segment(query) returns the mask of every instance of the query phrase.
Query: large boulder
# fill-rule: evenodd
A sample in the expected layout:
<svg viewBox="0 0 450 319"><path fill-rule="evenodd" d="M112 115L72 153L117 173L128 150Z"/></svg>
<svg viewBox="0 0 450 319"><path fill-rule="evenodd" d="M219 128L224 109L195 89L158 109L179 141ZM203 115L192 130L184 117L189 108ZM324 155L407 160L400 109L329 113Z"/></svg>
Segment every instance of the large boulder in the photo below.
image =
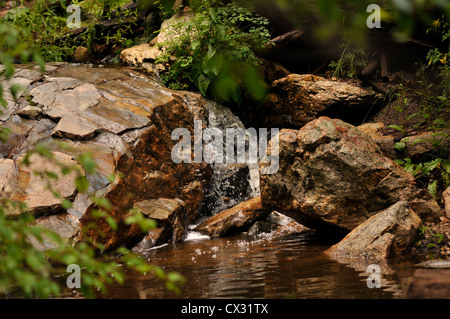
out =
<svg viewBox="0 0 450 319"><path fill-rule="evenodd" d="M421 220L409 206L406 201L400 201L383 211L373 216L354 229L343 239L338 243L329 248L325 253L335 258L341 259L363 258L374 260L386 259L390 257L397 256L407 253L416 240Z"/></svg>
<svg viewBox="0 0 450 319"><path fill-rule="evenodd" d="M125 244L131 246L144 236L137 225L126 225L123 221L135 203L160 198L184 201L182 212L184 222L189 223L198 218L206 187L212 174L207 163L173 163L171 156L172 147L178 142L171 139L171 131L180 127L188 129L193 137L194 119L206 121L205 112L206 101L198 94L170 90L160 85L158 80L144 75L132 69L113 69L57 64L48 67L48 73L39 77L33 71L18 70L18 74L26 78L27 89L17 102L6 96L11 108L0 120L1 125L11 131L9 141L0 144L0 196L25 201L30 211L39 219L44 215L56 228L68 221L67 229L78 228L72 231L63 231L64 235L79 234L81 228L95 220L97 227L85 233L110 249ZM88 193L78 192L75 187L73 174L62 174L60 165L78 165L77 156L87 153L92 155L97 167L94 173L86 172L86 177L90 183ZM94 219L91 213L97 207L89 200L89 195L108 198L112 205L111 215L118 222L118 228L115 232L105 220ZM30 166L20 165L26 152L39 143L54 154L53 160L47 160L37 153L32 156ZM46 187L47 182L34 174L36 170L41 170L41 175L53 170L58 179L50 183L60 195L56 199ZM72 207L62 206L63 199L73 200ZM22 110L28 106L36 109L31 113ZM63 216L59 218L50 217L56 214ZM173 233L181 231L174 226ZM176 235L177 241L184 237Z"/></svg>
<svg viewBox="0 0 450 319"><path fill-rule="evenodd" d="M384 156L372 138L351 125L340 120L321 117L306 125L298 131L285 129L280 131L278 136L279 152L279 167L277 173L260 176L261 199L264 208L278 211L288 215L309 228L336 231L341 234L345 234L352 230L372 216L401 200L415 201L414 206L423 209L422 214L427 215L438 214L439 208L436 202L428 193L424 194L415 188L413 177L392 160ZM259 169L264 169L268 164L261 163ZM272 140L266 152L271 152Z"/></svg>
<svg viewBox="0 0 450 319"><path fill-rule="evenodd" d="M381 96L375 92L372 88L344 82L326 79L318 76L307 74L302 75L296 74L291 74L273 82L271 92L264 104L266 111L266 123L272 127L289 128L300 128L309 122L323 115L331 116L355 122L362 120L354 117L358 114L366 114Z"/></svg>

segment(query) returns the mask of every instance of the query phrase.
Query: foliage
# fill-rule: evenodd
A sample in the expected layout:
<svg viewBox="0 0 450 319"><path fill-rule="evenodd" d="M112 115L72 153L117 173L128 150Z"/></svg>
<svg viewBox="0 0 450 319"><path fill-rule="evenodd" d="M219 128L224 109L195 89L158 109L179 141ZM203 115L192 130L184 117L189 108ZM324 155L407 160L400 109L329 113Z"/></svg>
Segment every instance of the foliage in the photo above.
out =
<svg viewBox="0 0 450 319"><path fill-rule="evenodd" d="M209 0L191 2L192 15L185 19L180 19L168 28L173 37L162 44L166 52L157 62L169 63L169 70L162 77L165 83L170 87L176 89L196 89L204 95L209 96L222 102L233 102L240 104L243 94L248 93L255 99L262 99L265 95L265 86L258 72L259 60L255 54L256 50L269 43L268 21L254 13L251 9L240 6L233 2L225 5L221 1Z"/></svg>
<svg viewBox="0 0 450 319"><path fill-rule="evenodd" d="M417 139L411 144L406 137L395 143L395 149L400 152L418 143L430 143L434 151L421 160L413 161L409 158L396 161L401 165L409 172L411 172L417 179L426 181L426 186L431 194L435 197L439 194L438 190L443 190L450 186L450 150L442 142L449 137L447 132L450 127L449 119L450 115L450 67L447 60L450 50L450 46L447 46L447 52L442 52L437 48L430 50L427 55L428 66L419 66L417 74L419 87L414 90L400 83L397 92L397 98L401 101L397 106L397 110L400 112L409 105L411 99L419 100L419 112L409 115L408 119L419 118L423 119L417 125L428 124L428 129L435 132L427 139ZM437 31L441 33L443 44L447 43L450 37L450 29L449 25L444 18L433 20L433 27L427 31ZM436 76L434 81L429 79L429 73ZM394 128L399 127L403 132L403 126L395 125L390 126Z"/></svg>
<svg viewBox="0 0 450 319"><path fill-rule="evenodd" d="M297 25L305 19L313 20L315 24L314 32L318 41L326 41L334 37L344 37L353 44L363 47L367 39L367 35L370 31L366 24L368 15L367 8L370 4L379 4L381 11L381 22L383 27L389 28L394 38L400 41L405 41L413 34L420 22L428 23L432 21L432 13L437 12L444 12L450 20L450 1L440 0L384 0L380 1L366 0L328 0L306 1L266 0L241 0L239 3L252 4L268 8L276 8L288 22Z"/></svg>
<svg viewBox="0 0 450 319"><path fill-rule="evenodd" d="M165 281L167 288L179 293L179 285L184 282L184 278L175 273L165 273L159 266L147 264L143 257L132 253L122 246L113 253L118 256L112 261L110 254L102 253L104 246L89 239L89 237L83 236L83 241L77 242L71 242L52 231L35 223L35 217L28 212L25 203L8 199L2 198L0 204L0 254L2 261L0 265L0 293L7 294L15 294L15 288L19 288L25 297L34 297L45 298L53 296L60 296L65 290L65 283L57 278L67 274L66 270L69 265L76 264L82 269L81 280L81 292L84 297L91 298L96 296L97 290L105 294L107 286L115 283L120 284L124 282L126 268L145 273L153 271L157 276ZM83 153L76 158L79 165L68 166L58 162L47 148L38 144L34 149L26 153L22 165L29 165L33 154L39 154L59 167L62 175L70 174L75 171L77 175L75 182L78 191L82 193L87 192L89 184L84 173L93 173L96 169L95 162L90 153ZM117 223L108 212L112 204L105 198L90 197L97 207L91 214L97 218L105 219L112 229L117 229ZM131 212L125 221L126 224L138 224L144 232L156 226L155 222L144 217L137 212ZM51 186L58 177L56 172L35 172L42 178L48 180L48 188L52 190L57 198L61 197ZM71 207L71 202L65 198L62 205L67 209ZM15 217L11 217L11 212L19 210L19 214ZM96 226L91 224L89 228Z"/></svg>
<svg viewBox="0 0 450 319"><path fill-rule="evenodd" d="M122 12L123 16L131 18L136 17L137 10L116 10L129 1L123 0L104 0L100 1L90 0L79 2L76 1L71 3L81 6L81 27L85 29L76 37L71 37L67 36L71 29L67 25L67 20L70 14L66 11L67 7L66 0L36 0L32 8L26 7L19 7L11 9L4 18L3 22L23 31L28 36L23 40L30 46L40 50L45 61L65 61L70 60L76 47L81 46L92 48L93 44L99 44L111 47L125 47L131 45L132 41L123 35L129 33L133 23L120 24L116 27L105 30L97 24L102 19L112 20L118 18L116 16L118 11Z"/></svg>
<svg viewBox="0 0 450 319"><path fill-rule="evenodd" d="M340 78L345 77L352 78L356 77L358 71L367 65L368 61L365 51L360 47L356 47L352 46L347 42L346 42L340 46L343 48L339 61L331 61L329 65L331 69L331 76Z"/></svg>
<svg viewBox="0 0 450 319"><path fill-rule="evenodd" d="M105 292L108 285L115 283L124 283L126 268L142 272L153 272L166 283L167 288L179 293L179 286L185 279L177 273L165 273L160 267L148 264L143 257L133 254L125 248L120 248L113 253L118 254L117 259L113 261L110 255L103 252L103 247L84 236L85 240L78 242L71 242L37 223L24 202L10 199L2 195L0 201L0 295L5 295L46 298L59 296L65 292L65 282L60 281L61 276L66 275L67 265L76 264L82 269L81 280L81 292L86 297L95 297L97 292ZM75 185L79 193L87 192L89 185L86 174L93 174L97 167L90 153L82 153L76 159L79 164L70 166L56 160L52 152L44 146L39 144L25 154L22 165L30 165L34 154L54 163L59 169L59 173L49 171L33 173L47 181L47 188L52 191L55 197L61 199L61 206L66 210L73 204L68 199L64 199L51 185L61 176L76 173ZM14 57L20 57L24 62L32 59L44 70L42 57L30 47L21 31L2 23L0 27L0 61L3 67L0 76L8 81L14 73ZM117 228L115 220L110 217L109 210L112 206L106 198L97 198L92 196L91 201L96 204L99 218L104 218L112 228ZM139 225L144 232L155 226L155 222L141 216L135 212L131 212L124 223ZM3 94L10 94L14 98L19 89L11 84L9 93L3 91L4 80L0 85L0 100L3 107L8 106ZM1 126L0 131L3 141L7 141L9 132ZM61 144L60 148L67 149L67 145Z"/></svg>
<svg viewBox="0 0 450 319"><path fill-rule="evenodd" d="M434 233L432 229L428 226L422 226L417 230L419 230L418 235L418 239L416 243L416 246L420 246L423 242L427 243L427 249L431 249L437 247L439 247L442 243L445 237L446 236L442 233Z"/></svg>

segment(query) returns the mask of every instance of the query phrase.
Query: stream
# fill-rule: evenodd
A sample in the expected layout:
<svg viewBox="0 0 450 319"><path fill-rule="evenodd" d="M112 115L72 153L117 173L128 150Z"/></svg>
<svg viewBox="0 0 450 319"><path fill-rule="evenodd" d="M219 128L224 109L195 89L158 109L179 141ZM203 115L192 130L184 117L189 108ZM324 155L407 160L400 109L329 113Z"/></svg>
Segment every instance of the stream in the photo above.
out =
<svg viewBox="0 0 450 319"><path fill-rule="evenodd" d="M348 265L333 261L321 253L330 246L330 243L322 242L309 233L279 237L268 234L254 238L243 233L228 237L211 239L192 232L184 242L157 247L141 253L152 263L163 267L165 271L177 271L185 277L186 283L178 296L166 289L164 283L151 274L143 275L129 272L125 285L111 287L107 298L142 298L146 299L165 298L212 299L222 298L231 299L251 298L278 299L294 298L305 299L390 299L403 298L407 280L413 273L412 263L396 263L395 270L382 275L381 288L369 288L367 284L368 273L357 271Z"/></svg>
<svg viewBox="0 0 450 319"><path fill-rule="evenodd" d="M151 263L161 266L166 271L176 271L185 277L186 283L179 295L167 290L163 282L151 274L128 273L128 280L124 285L111 287L107 298L138 298L145 299L168 298L209 299L224 298L228 299L255 298L287 299L291 298L312 299L320 298L335 299L352 299L356 298L373 299L390 299L403 298L407 280L414 271L412 262L396 262L394 267L386 266L381 273L381 288L369 288L367 282L369 275L365 266L352 266L334 261L321 253L335 243L316 238L313 232L306 232L284 235L274 232L252 236L242 233L222 238L213 238L191 231L183 242L144 249L139 252ZM248 175L238 175L238 179L223 179L230 174L231 168L223 164L219 165L215 164L213 168L213 178L207 197L206 210L212 215L248 199L259 195L259 183L258 168L249 164ZM245 128L241 121L228 109L212 102L208 107L209 115L208 127L216 127L222 130L228 127ZM231 201L226 203L221 199L231 196Z"/></svg>

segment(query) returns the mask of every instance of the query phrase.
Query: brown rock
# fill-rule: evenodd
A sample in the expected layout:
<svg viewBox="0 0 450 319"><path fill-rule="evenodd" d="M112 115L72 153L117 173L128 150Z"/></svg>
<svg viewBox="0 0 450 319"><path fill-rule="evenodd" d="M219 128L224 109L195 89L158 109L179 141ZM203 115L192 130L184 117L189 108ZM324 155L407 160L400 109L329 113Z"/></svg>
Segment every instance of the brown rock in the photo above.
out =
<svg viewBox="0 0 450 319"><path fill-rule="evenodd" d="M176 92L161 86L158 81L130 69L93 68L61 64L51 68L52 76L46 76L44 82L35 82L29 93L33 101L42 111L43 116L36 119L27 119L16 113L22 106L15 106L1 125L11 130L10 138L6 144L0 144L0 157L12 159L0 165L0 174L4 170L5 179L1 178L2 196L11 196L15 199L24 200L30 205L30 209L39 216L62 211L61 204L62 198L75 199L67 213L83 227L93 220L97 223L97 229L89 231L85 234L103 244L109 250L125 244L133 247L144 236L137 225L125 225L124 220L134 203L161 198L182 200L185 204L179 219L181 224L190 223L198 217L211 172L208 164L175 164L171 158L171 149L178 141L171 141L171 133L175 128L184 127L193 132L195 118L206 122L205 111L206 101L200 95L187 92ZM77 193L71 175L65 175L56 186L62 197L56 200L46 188L47 184L31 174L32 168L22 168L15 173L13 178L6 178L7 166L13 163L17 166L25 151L39 142L56 154L61 161L76 164L72 159L84 152L92 153L98 169L86 176L90 183L89 192L99 197L106 197L112 204L111 216L116 220L118 227L116 232L103 220L94 220L91 212L96 208L86 194ZM37 168L53 170L58 169L41 159L36 159ZM173 232L177 241L184 236L184 226ZM62 142L66 145L63 149L58 145ZM96 231L104 232L105 238ZM24 78L28 75L22 71ZM28 74L32 79L34 74ZM57 124L48 118L56 120Z"/></svg>
<svg viewBox="0 0 450 319"><path fill-rule="evenodd" d="M134 46L130 48L125 49L121 52L120 57L123 63L130 66L142 66L146 62L154 62L159 56L163 54L163 51L157 46L151 46L146 43L140 45Z"/></svg>
<svg viewBox="0 0 450 319"><path fill-rule="evenodd" d="M187 217L186 208L186 203L179 199L160 198L158 199L147 200L135 203L134 206L138 211L150 218L156 220L158 224L158 228L162 228L161 232L158 236L158 241L166 241L177 242L185 238L187 229L187 225L186 221Z"/></svg>
<svg viewBox="0 0 450 319"><path fill-rule="evenodd" d="M340 231L344 234L356 227L372 216L401 200L421 200L417 195L419 191L414 186L413 177L390 159L384 156L371 138L351 125L339 120L322 117L309 123L298 131L290 130L281 130L279 136L279 170L274 174L260 175L262 207L284 213L309 228ZM260 164L261 170L268 164ZM429 197L425 201L433 200Z"/></svg>
<svg viewBox="0 0 450 319"><path fill-rule="evenodd" d="M88 48L84 47L77 47L74 52L73 59L74 62L81 63L85 63L89 62L90 58L90 56Z"/></svg>
<svg viewBox="0 0 450 319"><path fill-rule="evenodd" d="M70 115L64 115L55 127L52 134L53 135L61 137L66 137L73 140L87 140L92 139L98 127L92 123L86 120L81 119L78 117Z"/></svg>
<svg viewBox="0 0 450 319"><path fill-rule="evenodd" d="M302 75L296 74L290 74L284 78L274 81L272 87L272 92L265 103L265 107L267 111L267 117L266 121L273 127L288 128L300 128L309 122L322 115L334 114L337 116L343 116L347 112L350 118L363 109L370 108L379 97L377 93L370 88L366 88L343 82L330 80L318 76L306 74Z"/></svg>
<svg viewBox="0 0 450 319"><path fill-rule="evenodd" d="M445 206L446 217L450 219L450 187L443 192L443 199Z"/></svg>
<svg viewBox="0 0 450 319"><path fill-rule="evenodd" d="M262 208L260 196L236 205L238 206L233 207L211 217L207 220L194 228L194 230L212 237L221 237L237 231L245 230L254 222L261 219L264 219L270 212Z"/></svg>
<svg viewBox="0 0 450 319"><path fill-rule="evenodd" d="M402 201L373 216L350 232L347 236L338 243L329 248L326 253L334 258L339 259L365 258L371 260L380 260L407 253L416 240L421 220L408 205L407 201Z"/></svg>

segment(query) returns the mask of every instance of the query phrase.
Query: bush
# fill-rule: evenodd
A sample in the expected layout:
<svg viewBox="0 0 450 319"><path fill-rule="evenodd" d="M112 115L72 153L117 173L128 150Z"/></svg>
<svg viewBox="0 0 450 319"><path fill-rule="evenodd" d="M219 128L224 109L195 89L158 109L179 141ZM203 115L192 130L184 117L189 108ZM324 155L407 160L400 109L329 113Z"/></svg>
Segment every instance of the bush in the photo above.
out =
<svg viewBox="0 0 450 319"><path fill-rule="evenodd" d="M250 9L240 6L234 2L224 5L222 1L202 0L191 3L192 17L185 19L179 19L171 28L170 32L176 36L162 44L166 53L156 61L169 64L169 70L162 75L162 80L172 89L196 89L205 96L211 97L221 102L233 102L240 104L244 93L255 99L262 99L265 95L265 85L257 70L261 60L254 54L256 50L268 44L270 36L267 29L268 21L264 18L257 15Z"/></svg>

